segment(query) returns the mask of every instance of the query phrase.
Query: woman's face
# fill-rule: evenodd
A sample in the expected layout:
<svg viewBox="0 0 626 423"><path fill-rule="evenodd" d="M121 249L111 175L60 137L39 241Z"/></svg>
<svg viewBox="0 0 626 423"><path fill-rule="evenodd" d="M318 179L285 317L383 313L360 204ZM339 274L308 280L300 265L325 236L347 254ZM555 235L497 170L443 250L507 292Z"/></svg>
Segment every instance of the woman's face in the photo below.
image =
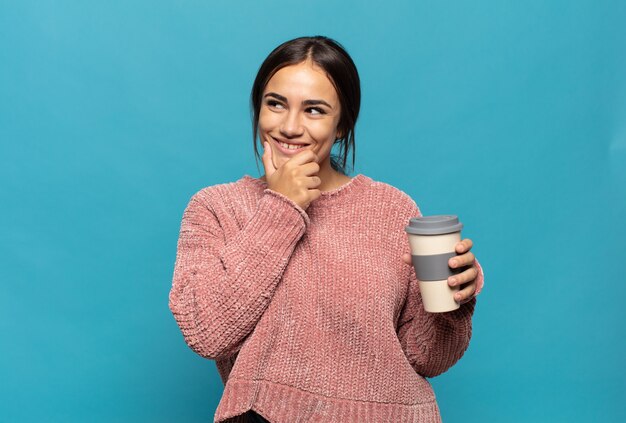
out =
<svg viewBox="0 0 626 423"><path fill-rule="evenodd" d="M262 142L268 141L272 149L272 156L275 168L279 167L304 148L309 149L316 153L321 168L331 169L329 159L332 146L338 135L337 128L341 113L339 100L335 88L323 70L309 61L285 67L276 72L269 81L263 92L259 118L259 134Z"/></svg>

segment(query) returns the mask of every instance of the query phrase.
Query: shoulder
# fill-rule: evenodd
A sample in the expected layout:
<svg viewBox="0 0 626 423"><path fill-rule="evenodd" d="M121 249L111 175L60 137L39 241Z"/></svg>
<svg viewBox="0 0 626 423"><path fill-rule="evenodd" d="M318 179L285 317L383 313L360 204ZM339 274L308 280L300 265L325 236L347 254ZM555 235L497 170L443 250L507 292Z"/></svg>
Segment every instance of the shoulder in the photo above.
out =
<svg viewBox="0 0 626 423"><path fill-rule="evenodd" d="M245 175L238 180L231 182L225 182L203 187L195 192L190 198L189 203L198 203L210 208L218 208L239 198L247 195L254 186L254 179L246 175Z"/></svg>
<svg viewBox="0 0 626 423"><path fill-rule="evenodd" d="M375 196L380 199L382 204L392 205L396 208L404 209L405 208L412 211L419 208L411 196L402 190L386 182L375 180L366 176L366 177L370 182L370 189Z"/></svg>

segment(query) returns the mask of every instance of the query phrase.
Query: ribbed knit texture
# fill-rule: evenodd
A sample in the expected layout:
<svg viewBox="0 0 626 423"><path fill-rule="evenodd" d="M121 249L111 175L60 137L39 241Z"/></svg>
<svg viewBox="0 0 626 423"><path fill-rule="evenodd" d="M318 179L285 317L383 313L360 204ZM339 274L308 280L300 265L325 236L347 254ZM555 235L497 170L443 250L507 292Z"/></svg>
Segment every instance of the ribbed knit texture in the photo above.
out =
<svg viewBox="0 0 626 423"><path fill-rule="evenodd" d="M453 312L434 314L424 312L413 267L402 261L402 254L411 252L404 229L410 218L421 215L418 206L407 194L389 185L360 174L339 188L324 193L305 210L285 196L268 188L264 181L246 175L238 181L204 188L193 196L183 214L169 305L187 343L198 355L215 360L226 388L215 414L215 422L243 422L239 416L252 408L272 423L297 422L437 422L441 420L433 391L426 378L441 374L461 358L469 343L475 298Z"/></svg>

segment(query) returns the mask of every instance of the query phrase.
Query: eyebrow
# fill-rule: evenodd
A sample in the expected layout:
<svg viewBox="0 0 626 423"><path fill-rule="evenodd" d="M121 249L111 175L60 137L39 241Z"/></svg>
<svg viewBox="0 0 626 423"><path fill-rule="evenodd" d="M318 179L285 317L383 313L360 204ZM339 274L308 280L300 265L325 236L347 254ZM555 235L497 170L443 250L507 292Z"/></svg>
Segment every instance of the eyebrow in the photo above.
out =
<svg viewBox="0 0 626 423"><path fill-rule="evenodd" d="M324 105L330 108L330 109L334 109L333 108L330 104L323 100L319 99L308 99L310 100L305 100L301 103L304 105ZM265 97L273 97L285 103L289 103L288 102L287 98L283 96L273 92L272 92L265 94L264 98Z"/></svg>

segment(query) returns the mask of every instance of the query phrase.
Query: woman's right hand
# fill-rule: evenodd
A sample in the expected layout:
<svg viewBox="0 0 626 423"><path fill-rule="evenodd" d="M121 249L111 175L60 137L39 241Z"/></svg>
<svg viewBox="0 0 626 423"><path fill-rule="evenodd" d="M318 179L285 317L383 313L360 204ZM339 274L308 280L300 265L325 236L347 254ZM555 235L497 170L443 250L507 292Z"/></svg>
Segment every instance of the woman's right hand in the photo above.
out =
<svg viewBox="0 0 626 423"><path fill-rule="evenodd" d="M275 167L272 160L272 150L266 140L264 143L264 152L262 158L265 170L266 180L269 188L284 195L299 205L302 209L306 210L311 202L320 197L321 192L318 188L321 184L321 180L317 174L320 170L320 166L316 161L318 156L310 150L305 150L296 154L278 168Z"/></svg>

